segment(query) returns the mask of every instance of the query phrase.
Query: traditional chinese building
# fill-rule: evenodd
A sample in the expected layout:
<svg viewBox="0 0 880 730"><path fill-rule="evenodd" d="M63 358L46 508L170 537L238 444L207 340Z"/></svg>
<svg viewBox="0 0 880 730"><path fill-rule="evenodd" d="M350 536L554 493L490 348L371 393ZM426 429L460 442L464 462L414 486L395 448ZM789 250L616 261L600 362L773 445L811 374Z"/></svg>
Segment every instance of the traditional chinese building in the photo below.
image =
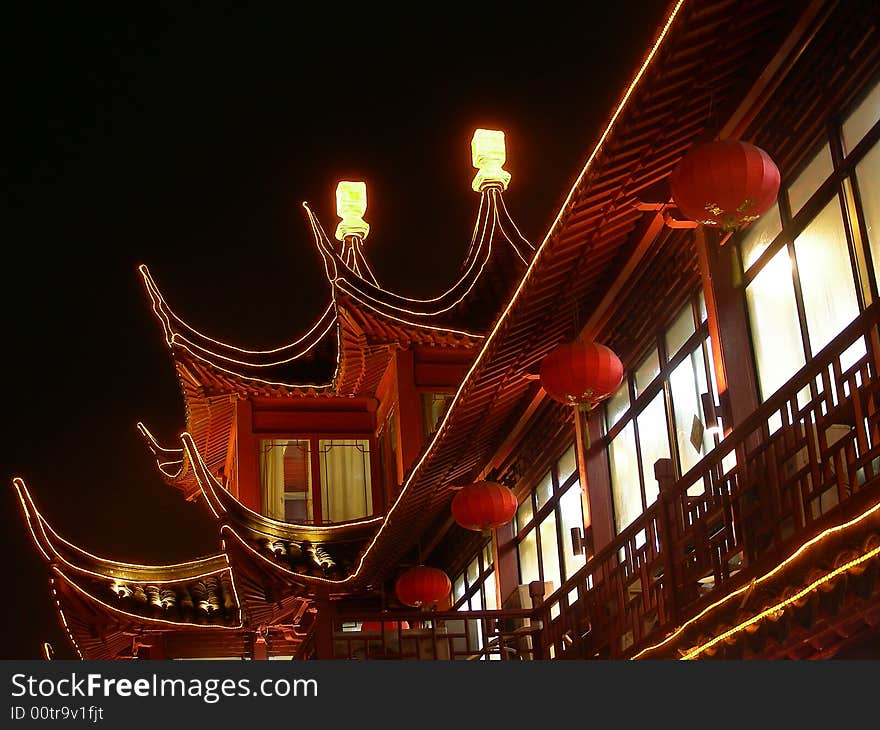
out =
<svg viewBox="0 0 880 730"><path fill-rule="evenodd" d="M533 246L521 234L503 200L509 181L502 133L478 129L473 142L476 221L458 279L442 294L422 301L388 290L370 264L367 193L362 183L343 182L336 191L339 222L332 238L308 206L305 212L327 276L327 307L309 330L287 345L260 352L220 341L189 326L144 266L140 272L181 386L186 420L179 443L162 443L140 427L165 482L202 505L217 523L217 554L174 565L133 565L90 554L67 541L46 522L24 481L14 481L30 531L48 566L52 595L74 648L82 658L451 658L455 659L789 657L880 656L880 427L878 414L880 226L880 10L876 3L766 0L683 0L673 3L548 232ZM742 141L767 153L782 182L774 204L757 219L714 227L717 202L706 200L707 218L686 215L669 179L692 149L714 139ZM625 366L621 386L589 410L560 403L542 386L541 364L560 344L577 340L604 343ZM517 497L515 517L490 531L467 530L454 521L449 505L462 487L479 482L501 483ZM420 564L444 570L452 584L430 610L403 601L398 579ZM710 171L726 186L732 167Z"/></svg>

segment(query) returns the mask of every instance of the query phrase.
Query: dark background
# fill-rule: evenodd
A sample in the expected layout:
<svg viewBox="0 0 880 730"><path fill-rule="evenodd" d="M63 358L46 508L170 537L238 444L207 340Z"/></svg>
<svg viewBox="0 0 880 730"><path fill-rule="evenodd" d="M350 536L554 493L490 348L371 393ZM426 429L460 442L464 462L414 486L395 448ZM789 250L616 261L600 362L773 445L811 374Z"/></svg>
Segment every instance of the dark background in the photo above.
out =
<svg viewBox="0 0 880 730"><path fill-rule="evenodd" d="M146 262L172 307L194 326L219 339L258 348L294 340L326 305L328 289L300 202L308 199L331 234L335 227L333 192L339 179L365 179L368 184L368 255L383 285L412 296L431 296L448 285L464 255L476 211L469 143L475 127L505 129L512 181L506 202L524 234L538 245L666 15L668 0L612 3L363 5L350 10L337 2L232 11L218 6L60 7L35 3L2 19L5 188L2 240L5 413L2 461L4 658L36 658L45 639L62 659L73 656L49 595L47 573L27 534L11 484L12 476L23 476L48 518L63 536L96 553L131 562L175 562L218 551L216 529L203 505L187 503L161 480L134 424L141 419L167 444L185 427L182 403L171 360L136 270Z"/></svg>

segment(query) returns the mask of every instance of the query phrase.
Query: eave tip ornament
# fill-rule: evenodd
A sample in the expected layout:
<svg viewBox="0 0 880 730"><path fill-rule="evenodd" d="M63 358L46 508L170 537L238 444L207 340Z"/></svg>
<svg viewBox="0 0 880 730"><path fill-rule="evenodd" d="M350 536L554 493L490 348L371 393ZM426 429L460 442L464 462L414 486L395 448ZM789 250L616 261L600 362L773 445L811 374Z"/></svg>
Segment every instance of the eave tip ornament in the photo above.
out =
<svg viewBox="0 0 880 730"><path fill-rule="evenodd" d="M780 173L778 167L765 151L753 145L737 140L717 140L691 147L670 175L670 188L676 205L687 218L705 226L719 227L726 232L734 232L756 220L774 205L780 185Z"/></svg>
<svg viewBox="0 0 880 730"><path fill-rule="evenodd" d="M473 191L480 192L488 186L497 186L504 190L508 187L511 177L510 173L502 169L506 161L506 150L504 132L499 130L477 129L474 133L471 144L473 165L478 171L472 183Z"/></svg>
<svg viewBox="0 0 880 730"><path fill-rule="evenodd" d="M341 181L337 184L336 193L336 208L337 214L341 220L336 229L335 236L337 240L344 241L346 237L354 236L363 241L367 236L371 227L363 219L367 206L366 183L361 181Z"/></svg>

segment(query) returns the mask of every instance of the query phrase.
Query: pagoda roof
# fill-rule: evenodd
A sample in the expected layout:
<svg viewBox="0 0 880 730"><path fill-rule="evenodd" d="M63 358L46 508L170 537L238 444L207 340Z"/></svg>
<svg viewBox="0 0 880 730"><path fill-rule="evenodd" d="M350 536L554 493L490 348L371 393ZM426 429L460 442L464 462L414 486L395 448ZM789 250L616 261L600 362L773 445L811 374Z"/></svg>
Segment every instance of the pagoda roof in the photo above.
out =
<svg viewBox="0 0 880 730"><path fill-rule="evenodd" d="M50 570L53 598L72 642L82 657L94 659L114 658L132 646L133 638L146 632L171 629L234 630L243 627L243 617L230 562L225 552L180 563L161 565L131 564L95 555L77 546L60 535L42 515L23 480L16 478L13 482L31 538Z"/></svg>
<svg viewBox="0 0 880 730"><path fill-rule="evenodd" d="M190 325L170 307L146 265L139 266L145 288L172 355L185 403L186 425L212 473L216 475L226 460L237 398L374 396L380 381L398 348L420 346L477 350L487 328L523 270L533 251L511 218L499 187L490 186L482 192L474 231L458 280L442 294L430 299L412 299L380 287L362 251L360 239L346 240L340 248L331 242L311 208L306 208L314 239L323 260L329 286L329 303L309 328L297 339L272 349L249 349L216 339ZM139 426L166 482L181 489L189 500L201 493L181 449L161 446L143 425Z"/></svg>

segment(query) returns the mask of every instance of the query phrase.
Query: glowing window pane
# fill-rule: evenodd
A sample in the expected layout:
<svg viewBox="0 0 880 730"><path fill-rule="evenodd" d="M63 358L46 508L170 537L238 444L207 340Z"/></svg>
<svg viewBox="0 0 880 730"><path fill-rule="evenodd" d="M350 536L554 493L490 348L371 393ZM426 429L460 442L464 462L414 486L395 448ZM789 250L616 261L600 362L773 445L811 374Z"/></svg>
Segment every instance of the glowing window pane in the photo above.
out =
<svg viewBox="0 0 880 730"><path fill-rule="evenodd" d="M844 123L842 129L845 147L847 152L851 152L858 143L880 118L880 84L876 84L867 97L857 106Z"/></svg>
<svg viewBox="0 0 880 730"><path fill-rule="evenodd" d="M546 593L548 594L561 586L561 577L556 526L556 515L552 511L542 522L540 526L541 550L543 569L543 580L552 582L552 588Z"/></svg>
<svg viewBox="0 0 880 730"><path fill-rule="evenodd" d="M605 411L606 415L606 430L611 428L614 424L618 422L622 416L630 408L628 384L626 378L621 386L617 391L607 402Z"/></svg>
<svg viewBox="0 0 880 730"><path fill-rule="evenodd" d="M547 472L542 478L535 490L537 505L537 509L540 509L543 505L547 503L552 496L553 488L551 473Z"/></svg>
<svg viewBox="0 0 880 730"><path fill-rule="evenodd" d="M700 320L700 322L703 323L707 321L708 317L705 297L704 293L701 288L698 297Z"/></svg>
<svg viewBox="0 0 880 730"><path fill-rule="evenodd" d="M833 172L833 164L829 147L827 143L812 159L789 187L788 191L791 211L793 217L803 205L819 187Z"/></svg>
<svg viewBox="0 0 880 730"><path fill-rule="evenodd" d="M519 507L516 514L516 522L517 532L522 531L532 519L533 515L532 505L530 497L527 497Z"/></svg>
<svg viewBox="0 0 880 730"><path fill-rule="evenodd" d="M615 516L615 524L618 533L642 513L643 509L636 448L634 425L630 421L609 445L609 455L613 501Z"/></svg>
<svg viewBox="0 0 880 730"><path fill-rule="evenodd" d="M846 238L838 202L835 197L795 240L795 251L803 296L809 340L814 356L826 345L848 324L858 315L858 306Z"/></svg>
<svg viewBox="0 0 880 730"><path fill-rule="evenodd" d="M529 532L518 545L518 552L521 584L526 584L540 579L537 549L536 533L533 528Z"/></svg>
<svg viewBox="0 0 880 730"><path fill-rule="evenodd" d="M322 516L324 521L337 522L361 518L372 514L372 502L369 441L361 439L320 439L319 446L322 507Z"/></svg>
<svg viewBox="0 0 880 730"><path fill-rule="evenodd" d="M707 427L700 397L701 393L708 392L702 349L698 347L676 367L670 376L670 387L673 403L675 428L680 460L681 473L683 474L693 467L712 446L711 434L704 432L698 450L690 440L695 417Z"/></svg>
<svg viewBox="0 0 880 730"><path fill-rule="evenodd" d="M496 592L496 581L494 572L487 576L483 587L484 601L487 610L495 610L498 608Z"/></svg>
<svg viewBox="0 0 880 730"><path fill-rule="evenodd" d="M586 563L586 556L582 554L574 555L572 550L571 529L575 527L583 529L583 517L581 485L576 480L560 498L559 506L561 533L563 548L563 566L566 580Z"/></svg>
<svg viewBox="0 0 880 730"><path fill-rule="evenodd" d="M681 348L688 339L695 331L695 325L693 319L693 314L691 306L687 305L679 314L670 327L665 336L666 342L667 357L671 359L676 352Z"/></svg>
<svg viewBox="0 0 880 730"><path fill-rule="evenodd" d="M560 486L571 476L576 472L577 466L576 455L573 443L560 458L557 464L557 474Z"/></svg>
<svg viewBox="0 0 880 730"><path fill-rule="evenodd" d="M478 560L475 559L468 565L466 573L467 579L467 583L469 587L474 585L477 581L480 574L479 565Z"/></svg>
<svg viewBox="0 0 880 730"><path fill-rule="evenodd" d="M743 233L740 243L740 249L742 257L744 270L748 270L755 262L782 230L781 218L779 212L778 204L774 204L772 208L757 220L750 224Z"/></svg>
<svg viewBox="0 0 880 730"><path fill-rule="evenodd" d="M859 163L856 168L856 175L867 232L875 275L880 281L880 144L876 144Z"/></svg>
<svg viewBox="0 0 880 730"><path fill-rule="evenodd" d="M465 583L464 574L454 581L453 588L453 596L456 601L462 597L465 593Z"/></svg>
<svg viewBox="0 0 880 730"><path fill-rule="evenodd" d="M787 248L782 248L763 268L747 288L746 292L753 344L762 399L768 398L792 376L805 362L792 278L792 266Z"/></svg>
<svg viewBox="0 0 880 730"><path fill-rule="evenodd" d="M660 371L659 355L657 350L655 349L645 357L637 367L634 374L636 389L636 396L640 395L657 376Z"/></svg>
<svg viewBox="0 0 880 730"><path fill-rule="evenodd" d="M260 441L260 471L263 511L268 517L291 522L307 522L313 520L312 513L310 447L308 440L294 440L276 439Z"/></svg>
<svg viewBox="0 0 880 730"><path fill-rule="evenodd" d="M664 399L664 394L661 390L639 415L637 421L642 461L643 479L647 507L651 505L659 494L659 488L654 473L654 465L657 460L670 457L670 450Z"/></svg>

